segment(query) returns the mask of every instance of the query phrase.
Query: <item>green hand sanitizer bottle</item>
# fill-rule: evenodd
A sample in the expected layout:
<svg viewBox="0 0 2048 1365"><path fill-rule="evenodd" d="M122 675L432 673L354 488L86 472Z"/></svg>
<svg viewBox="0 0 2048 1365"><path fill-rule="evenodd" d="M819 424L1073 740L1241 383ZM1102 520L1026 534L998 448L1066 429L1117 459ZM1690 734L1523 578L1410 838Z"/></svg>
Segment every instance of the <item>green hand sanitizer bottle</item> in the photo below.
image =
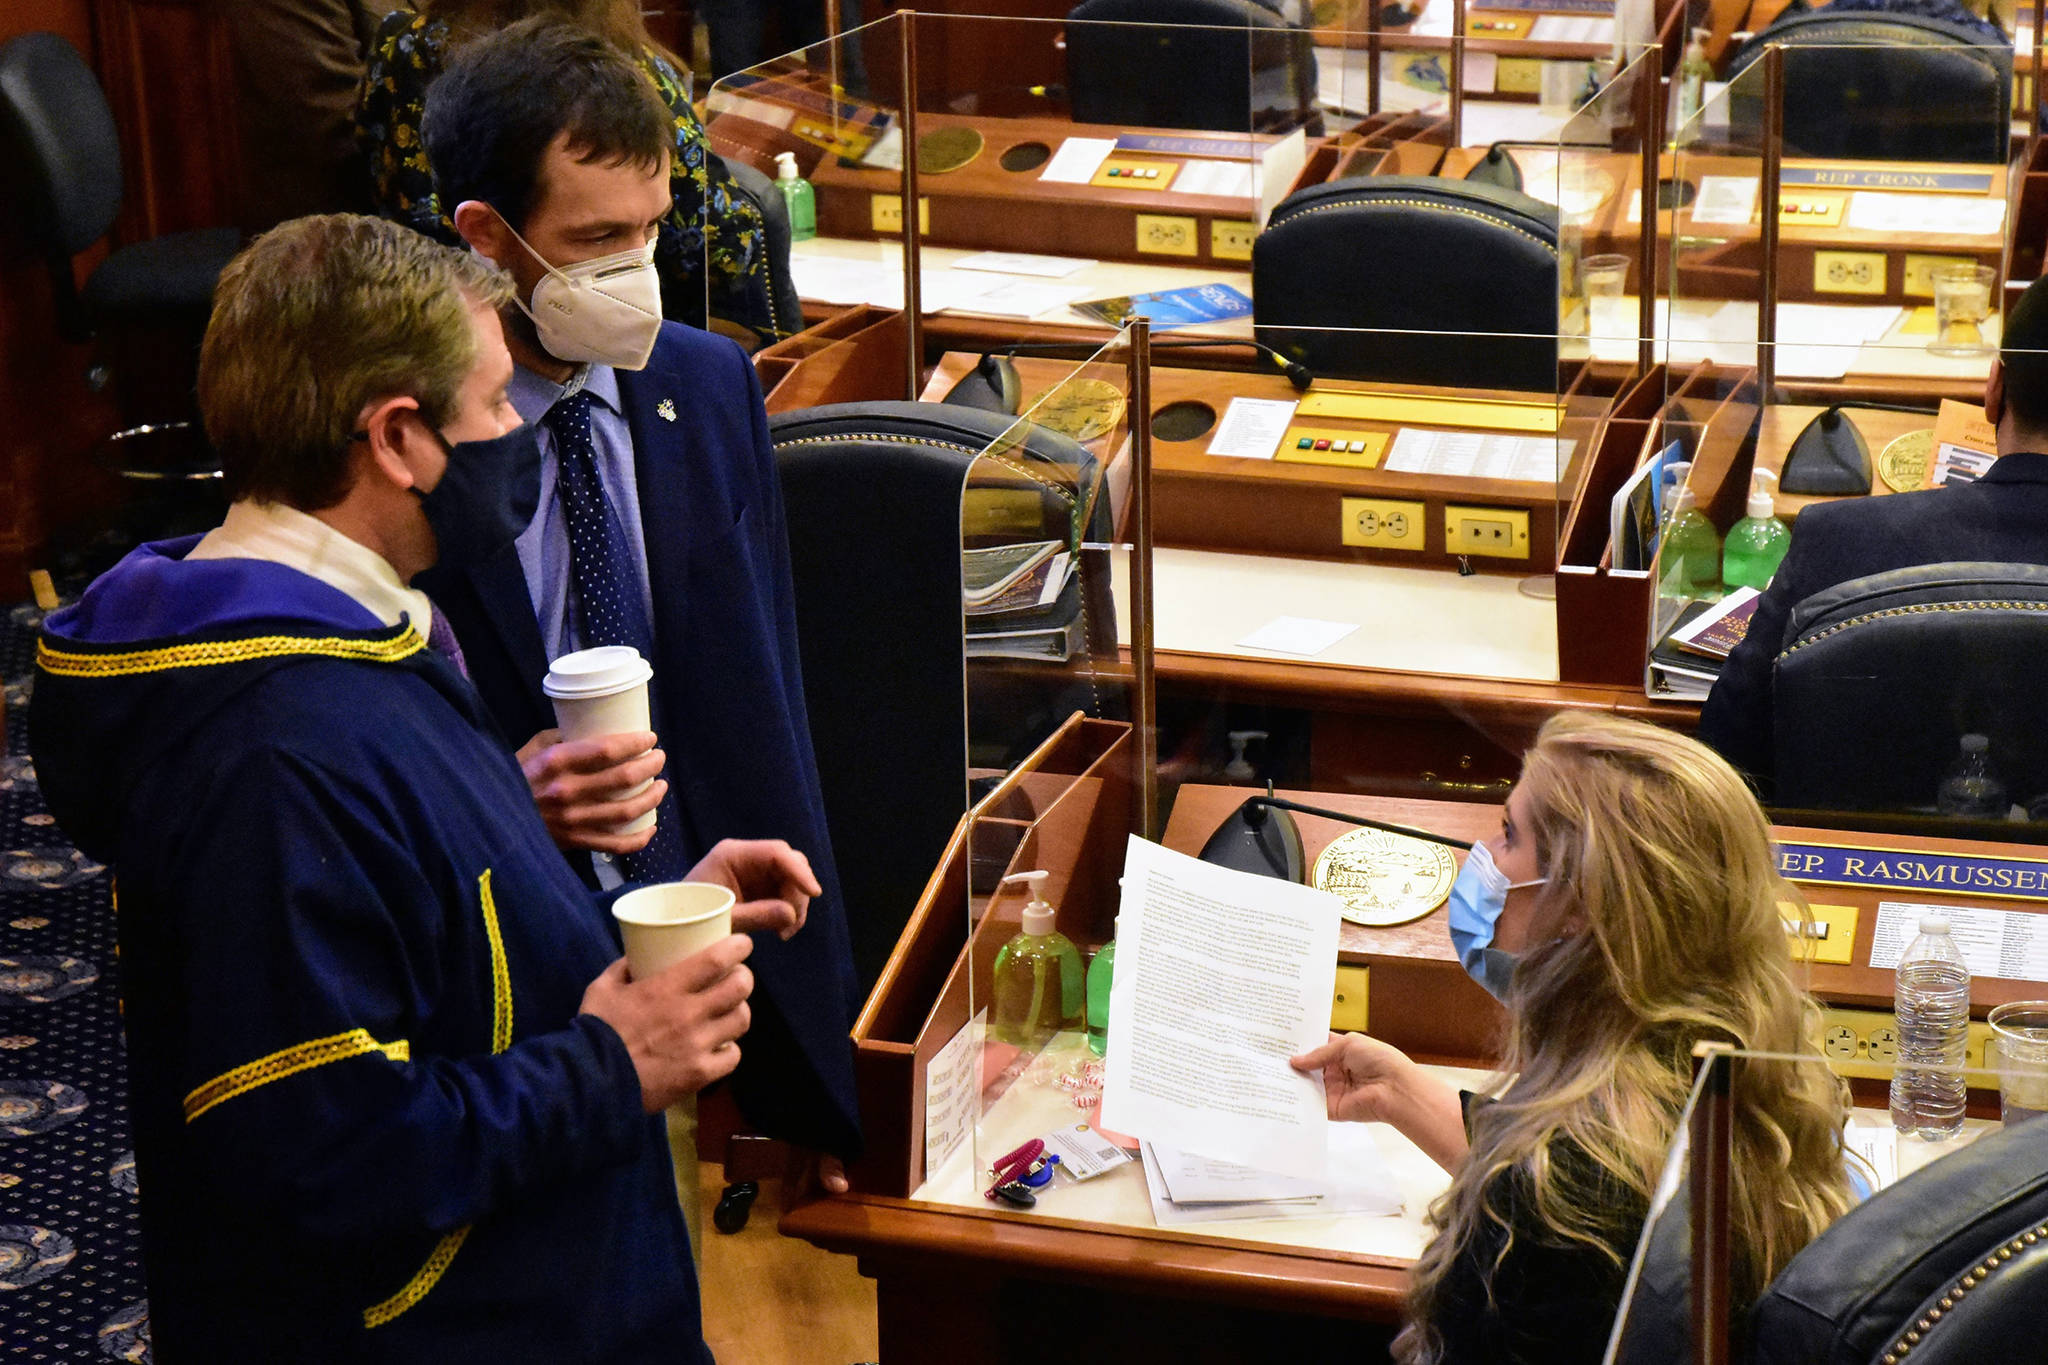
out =
<svg viewBox="0 0 2048 1365"><path fill-rule="evenodd" d="M1754 470L1744 518L1731 527L1724 545L1723 558L1723 577L1728 587L1745 586L1761 591L1767 586L1788 551L1791 534L1786 524L1775 516L1774 502L1768 484L1776 478L1768 469L1759 468Z"/></svg>
<svg viewBox="0 0 2048 1365"><path fill-rule="evenodd" d="M1042 885L1048 874L1038 870L1005 876L1003 883L1025 882L1031 887L1031 899L1023 911L1021 932L1002 946L994 965L992 1028L998 1039L1020 1046L1043 1047L1057 1032L1082 1028L1084 980L1079 954L1074 944L1054 927L1055 908L1041 898Z"/></svg>
<svg viewBox="0 0 2048 1365"><path fill-rule="evenodd" d="M1110 999L1117 945L1113 936L1095 955L1088 968L1086 987L1087 1036L1090 1049L1097 1057L1106 1053Z"/></svg>
<svg viewBox="0 0 2048 1365"><path fill-rule="evenodd" d="M799 175L793 152L776 153L778 168L776 186L785 203L793 242L809 241L816 236L816 207L813 187Z"/></svg>
<svg viewBox="0 0 2048 1365"><path fill-rule="evenodd" d="M1696 506L1696 496L1688 483L1690 465L1681 463L1668 466L1677 473L1677 481L1663 526L1660 550L1660 571L1665 595L1714 601L1721 595L1721 539L1712 522Z"/></svg>

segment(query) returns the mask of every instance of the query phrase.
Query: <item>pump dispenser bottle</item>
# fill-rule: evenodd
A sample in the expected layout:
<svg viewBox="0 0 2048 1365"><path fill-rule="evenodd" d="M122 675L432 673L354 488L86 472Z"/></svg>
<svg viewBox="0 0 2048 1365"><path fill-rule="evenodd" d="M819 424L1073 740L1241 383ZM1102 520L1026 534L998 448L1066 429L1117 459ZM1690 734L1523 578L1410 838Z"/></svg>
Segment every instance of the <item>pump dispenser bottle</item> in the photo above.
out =
<svg viewBox="0 0 2048 1365"><path fill-rule="evenodd" d="M1744 518L1731 527L1725 542L1723 554L1723 579L1729 587L1745 586L1761 591L1767 586L1788 551L1791 534L1784 522L1776 518L1774 502L1768 484L1777 477L1766 469L1754 470Z"/></svg>
<svg viewBox="0 0 2048 1365"><path fill-rule="evenodd" d="M1077 947L1054 927L1055 909L1041 897L1045 871L1029 871L1003 878L1005 884L1024 882L1031 887L1031 899L1023 911L1021 932L1000 948L994 966L992 1030L1000 1040L1020 1046L1040 1047L1060 1031L1081 1029L1084 1018L1084 976Z"/></svg>
<svg viewBox="0 0 2048 1365"><path fill-rule="evenodd" d="M778 168L776 186L786 205L792 241L799 242L810 240L816 236L816 207L813 187L799 175L793 152L776 153Z"/></svg>
<svg viewBox="0 0 2048 1365"><path fill-rule="evenodd" d="M1664 520L1660 550L1663 589L1666 595L1711 600L1720 596L1721 540L1711 521L1697 509L1696 496L1688 484L1689 466L1681 463L1669 467L1677 472L1677 482Z"/></svg>

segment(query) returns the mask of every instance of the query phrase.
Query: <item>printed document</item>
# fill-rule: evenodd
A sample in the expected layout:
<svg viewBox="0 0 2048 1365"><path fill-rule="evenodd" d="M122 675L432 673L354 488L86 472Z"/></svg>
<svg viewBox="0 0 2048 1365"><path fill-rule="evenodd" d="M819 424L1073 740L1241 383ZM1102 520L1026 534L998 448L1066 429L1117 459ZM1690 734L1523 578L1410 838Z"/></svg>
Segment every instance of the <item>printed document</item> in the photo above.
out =
<svg viewBox="0 0 2048 1365"><path fill-rule="evenodd" d="M1295 1072L1287 1060L1326 1041L1342 906L1335 896L1303 886L1217 867L1134 837L1129 844L1122 883L1118 957L1110 1004L1109 1034L1126 1042L1108 1052L1101 1122L1104 1127L1177 1149L1271 1173L1321 1179L1328 1164L1328 1125L1321 1079Z"/></svg>

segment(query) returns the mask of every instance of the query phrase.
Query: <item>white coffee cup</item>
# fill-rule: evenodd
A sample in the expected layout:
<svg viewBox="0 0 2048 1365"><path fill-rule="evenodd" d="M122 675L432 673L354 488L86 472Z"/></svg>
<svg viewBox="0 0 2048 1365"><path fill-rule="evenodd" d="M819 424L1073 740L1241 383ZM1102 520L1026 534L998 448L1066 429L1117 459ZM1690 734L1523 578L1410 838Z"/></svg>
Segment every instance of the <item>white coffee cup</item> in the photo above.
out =
<svg viewBox="0 0 2048 1365"><path fill-rule="evenodd" d="M554 660L542 683L543 693L553 701L558 726L565 741L596 738L621 733L651 730L648 685L652 675L651 667L632 646L602 646L566 654ZM656 814L652 809L636 819L612 829L615 834L636 834L654 825ZM615 799L626 799L644 792L653 783L651 778L638 787L617 793Z"/></svg>
<svg viewBox="0 0 2048 1365"><path fill-rule="evenodd" d="M687 881L651 885L626 893L613 902L612 913L619 924L632 980L643 980L732 934L733 890L713 883Z"/></svg>

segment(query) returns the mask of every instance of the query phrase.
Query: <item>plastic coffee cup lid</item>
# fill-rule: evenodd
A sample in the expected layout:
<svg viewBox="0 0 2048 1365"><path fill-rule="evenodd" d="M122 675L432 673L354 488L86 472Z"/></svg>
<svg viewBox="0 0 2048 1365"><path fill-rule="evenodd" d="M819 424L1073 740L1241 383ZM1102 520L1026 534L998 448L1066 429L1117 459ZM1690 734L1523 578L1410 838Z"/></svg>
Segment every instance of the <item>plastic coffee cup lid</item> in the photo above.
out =
<svg viewBox="0 0 2048 1365"><path fill-rule="evenodd" d="M601 646L564 655L554 660L543 682L543 693L553 699L586 699L611 695L645 683L651 679L652 668L632 646Z"/></svg>

